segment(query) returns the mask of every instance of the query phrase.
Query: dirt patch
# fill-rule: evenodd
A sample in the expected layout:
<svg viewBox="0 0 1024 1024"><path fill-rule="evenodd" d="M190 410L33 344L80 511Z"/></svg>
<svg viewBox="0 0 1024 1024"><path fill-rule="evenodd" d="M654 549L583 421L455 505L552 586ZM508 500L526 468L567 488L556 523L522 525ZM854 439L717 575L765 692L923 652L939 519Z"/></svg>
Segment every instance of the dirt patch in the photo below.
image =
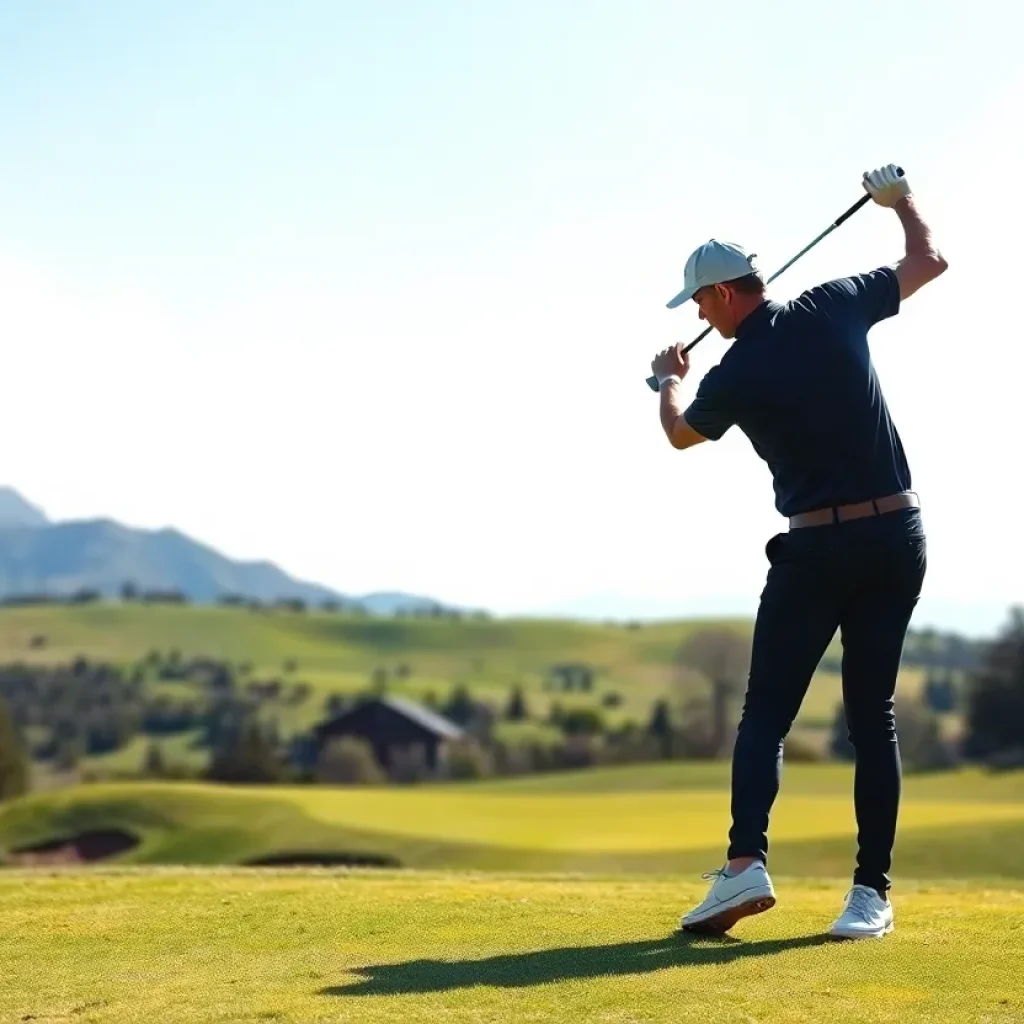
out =
<svg viewBox="0 0 1024 1024"><path fill-rule="evenodd" d="M128 833L116 830L98 830L10 850L6 854L6 863L16 866L87 863L113 858L139 845L139 839Z"/></svg>
<svg viewBox="0 0 1024 1024"><path fill-rule="evenodd" d="M327 867L331 866L397 868L402 866L400 861L390 856L369 853L319 851L295 851L271 854L245 861L243 866L300 866Z"/></svg>

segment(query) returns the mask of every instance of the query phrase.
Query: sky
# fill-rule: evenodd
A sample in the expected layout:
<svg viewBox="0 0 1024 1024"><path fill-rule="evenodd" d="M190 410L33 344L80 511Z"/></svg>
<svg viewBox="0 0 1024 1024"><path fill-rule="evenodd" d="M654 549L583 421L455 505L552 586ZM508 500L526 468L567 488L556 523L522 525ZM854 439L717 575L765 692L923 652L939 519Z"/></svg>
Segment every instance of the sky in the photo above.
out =
<svg viewBox="0 0 1024 1024"><path fill-rule="evenodd" d="M353 594L396 589L503 614L567 614L614 618L753 612L765 577L765 542L786 525L774 510L770 474L738 431L687 452L672 450L660 428L657 396L644 385L655 352L704 329L691 306L669 311L689 251L712 235L748 246L767 271L781 266L861 196L864 170L899 162L950 268L869 336L885 394L907 450L930 539L928 579L915 624L992 631L1024 596L1024 536L1018 527L1023 359L1015 315L1022 213L1020 14L993 0L963 5L736 1L722 8L686 2L343 2L23 0L0 5L0 318L6 380L0 410L0 478L57 519L106 516L140 528L174 527L234 558L269 558L293 574ZM869 204L770 285L779 301L821 281L899 259L903 236L893 213ZM713 333L692 351L688 396L727 345Z"/></svg>

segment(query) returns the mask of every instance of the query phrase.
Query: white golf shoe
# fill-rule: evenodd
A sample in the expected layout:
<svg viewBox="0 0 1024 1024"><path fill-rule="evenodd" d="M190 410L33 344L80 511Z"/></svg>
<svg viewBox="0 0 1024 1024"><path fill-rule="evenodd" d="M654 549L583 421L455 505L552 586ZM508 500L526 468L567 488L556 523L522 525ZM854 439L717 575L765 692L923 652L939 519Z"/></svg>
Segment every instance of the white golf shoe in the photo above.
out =
<svg viewBox="0 0 1024 1024"><path fill-rule="evenodd" d="M846 895L844 909L832 926L829 933L833 937L849 939L880 938L894 930L894 916L891 902L883 900L873 888L861 885L855 885Z"/></svg>
<svg viewBox="0 0 1024 1024"><path fill-rule="evenodd" d="M726 874L724 868L704 874L703 878L713 880L709 893L700 905L681 918L678 931L698 932L710 934L724 934L740 920L746 917L761 913L772 908L776 901L774 888L764 864L758 860L739 874L731 876Z"/></svg>

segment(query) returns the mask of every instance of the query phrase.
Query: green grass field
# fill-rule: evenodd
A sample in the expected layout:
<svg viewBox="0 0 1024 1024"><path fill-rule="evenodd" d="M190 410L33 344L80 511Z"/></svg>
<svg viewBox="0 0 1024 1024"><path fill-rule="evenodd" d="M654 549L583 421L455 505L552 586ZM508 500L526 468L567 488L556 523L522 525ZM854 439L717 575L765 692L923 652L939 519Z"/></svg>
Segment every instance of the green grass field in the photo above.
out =
<svg viewBox="0 0 1024 1024"><path fill-rule="evenodd" d="M69 787L0 805L0 849L14 850L92 830L117 830L138 838L139 844L120 858L127 864L244 864L269 857L329 856L340 862L346 857L421 869L665 872L698 873L718 864L728 826L728 764L675 764L573 772L498 782L406 787L236 787L191 783L119 783ZM918 878L1024 878L1024 861L1017 853L1024 840L1024 772L993 776L969 770L906 778L896 868ZM850 870L855 828L851 802L852 769L849 765L795 765L785 767L782 792L773 811L772 864L785 873L840 877Z"/></svg>
<svg viewBox="0 0 1024 1024"><path fill-rule="evenodd" d="M676 763L585 771L513 780L404 788L281 788L142 783L86 785L22 798L0 806L0 850L104 827L128 830L142 841L119 862L88 866L0 869L0 1020L89 1022L418 1021L758 1022L848 1020L1008 1024L1024 1020L1024 987L1016 972L1024 952L1024 772L989 775L976 771L907 777L894 869L897 931L880 943L839 943L823 937L848 887L854 849L849 766L787 765L772 827L771 867L780 899L774 911L739 924L725 940L674 937L678 917L706 891L699 873L721 865L728 808L728 765ZM245 867L246 861L288 851L372 856L395 865L370 869Z"/></svg>
<svg viewBox="0 0 1024 1024"><path fill-rule="evenodd" d="M327 871L139 869L118 871L0 875L1 1020L41 1022L211 1024L234 1022L432 1022L441 1021L626 1024L691 1021L731 1024L842 1021L930 1024L1018 1024L1024 1017L1024 988L1018 968L1024 957L1024 891L1000 886L903 884L895 898L897 930L882 942L835 942L823 936L840 905L844 889L833 882L777 877L779 903L773 911L742 923L724 940L673 937L679 915L703 895L703 885L688 879Z"/></svg>
<svg viewBox="0 0 1024 1024"><path fill-rule="evenodd" d="M514 685L523 685L532 717L546 716L552 702L593 705L613 691L623 699L619 707L604 710L609 723L648 721L654 700L672 695L679 676L672 664L673 653L689 633L706 625L727 625L748 637L752 625L746 621L694 620L627 626L552 620L500 620L366 619L322 612L253 611L231 608L107 603L94 605L0 608L0 661L65 663L79 656L128 664L144 658L150 651L178 651L185 657L206 656L251 664L253 679L282 678L286 684L304 682L310 686L311 697L299 706L269 705L262 714L276 720L280 734L286 738L322 720L328 695L366 689L374 670L408 667L408 677L390 679L390 690L422 701L429 692L443 700L457 683L466 683L476 697L503 707ZM794 729L794 735L820 748L840 698L839 676L822 667L815 675ZM592 694L557 694L543 689L545 674L558 662L587 662L596 672ZM84 758L80 767L94 773L136 772L141 768L149 738L105 756ZM199 771L205 764L209 752L188 747L189 736L156 740L169 764ZM898 692L905 698L916 698L924 679L921 669L908 665L901 673ZM188 683L149 682L153 693L176 697L198 695ZM37 772L42 788L55 784L45 770ZM842 651L836 639L828 653L835 657ZM32 639L44 635L45 647L33 647ZM297 663L293 672L283 669L288 660Z"/></svg>

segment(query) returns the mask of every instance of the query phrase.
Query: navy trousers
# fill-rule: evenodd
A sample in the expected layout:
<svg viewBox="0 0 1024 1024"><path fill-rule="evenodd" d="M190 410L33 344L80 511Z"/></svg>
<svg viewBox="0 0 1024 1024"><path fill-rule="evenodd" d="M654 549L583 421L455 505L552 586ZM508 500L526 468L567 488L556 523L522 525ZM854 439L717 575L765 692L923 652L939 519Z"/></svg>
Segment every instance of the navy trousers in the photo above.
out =
<svg viewBox="0 0 1024 1024"><path fill-rule="evenodd" d="M894 712L894 692L908 627L922 589L926 568L926 540L920 509L909 509L831 525L798 528L774 536L765 547L770 567L760 601L754 633L748 686L734 749L729 858L755 857L767 862L769 814L780 788L784 741L803 702L811 677L838 628L842 644L842 690L850 739L856 751L854 797L858 849L853 881L885 893L891 888L890 872L902 783L902 774Z"/></svg>

